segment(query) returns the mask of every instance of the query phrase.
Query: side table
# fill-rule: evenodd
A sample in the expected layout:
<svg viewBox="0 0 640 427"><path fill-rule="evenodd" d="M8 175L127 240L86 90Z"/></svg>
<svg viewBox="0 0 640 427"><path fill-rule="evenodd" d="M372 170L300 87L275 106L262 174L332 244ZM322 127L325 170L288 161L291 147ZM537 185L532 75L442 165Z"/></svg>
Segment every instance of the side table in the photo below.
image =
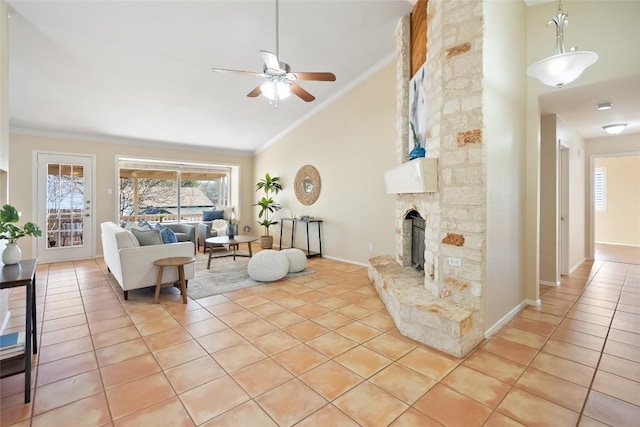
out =
<svg viewBox="0 0 640 427"><path fill-rule="evenodd" d="M294 248L296 224L300 221L306 225L306 242L307 244L306 251L303 249L307 258L310 258L316 256L322 257L322 226L323 220L317 219L288 218L287 218L281 218L280 239L280 244L279 249L282 249L282 238L284 225L286 221L291 221L292 225L291 230L291 248ZM314 222L317 226L318 236L318 241L319 249L317 253L310 250L310 243L309 224Z"/></svg>
<svg viewBox="0 0 640 427"><path fill-rule="evenodd" d="M195 262L195 257L171 257L159 259L153 262L154 265L159 267L156 286L154 303L159 303L159 296L162 283L162 278L165 267L177 267L181 292L183 303L187 305L187 294L186 290L187 286L184 271L184 266L191 263Z"/></svg>
<svg viewBox="0 0 640 427"><path fill-rule="evenodd" d="M0 362L0 378L25 372L25 380L24 403L30 403L31 370L32 354L37 354L37 343L36 300L35 292L36 276L35 272L37 263L36 259L31 260L23 260L17 264L11 265L4 265L0 264L0 289L5 289L23 286L26 286L26 314L25 337L25 350L23 354L8 358Z"/></svg>

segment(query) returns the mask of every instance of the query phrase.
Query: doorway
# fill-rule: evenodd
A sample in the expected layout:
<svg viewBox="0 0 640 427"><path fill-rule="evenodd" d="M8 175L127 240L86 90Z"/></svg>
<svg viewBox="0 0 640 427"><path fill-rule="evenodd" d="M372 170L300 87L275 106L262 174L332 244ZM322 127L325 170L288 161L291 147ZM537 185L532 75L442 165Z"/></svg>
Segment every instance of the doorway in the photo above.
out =
<svg viewBox="0 0 640 427"><path fill-rule="evenodd" d="M617 153L608 155L594 156L591 162L591 256L596 260L640 264L640 154L634 153Z"/></svg>
<svg viewBox="0 0 640 427"><path fill-rule="evenodd" d="M87 155L68 155L44 153L37 153L37 216L39 224L44 224L42 236L38 238L37 246L38 260L44 263L66 261L95 257L93 209L93 175L94 157Z"/></svg>

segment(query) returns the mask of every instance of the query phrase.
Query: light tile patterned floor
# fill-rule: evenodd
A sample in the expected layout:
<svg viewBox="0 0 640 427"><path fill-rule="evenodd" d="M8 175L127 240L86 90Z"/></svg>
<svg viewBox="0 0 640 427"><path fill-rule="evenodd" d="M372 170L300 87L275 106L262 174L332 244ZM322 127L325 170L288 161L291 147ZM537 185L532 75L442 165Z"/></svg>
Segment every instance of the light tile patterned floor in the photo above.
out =
<svg viewBox="0 0 640 427"><path fill-rule="evenodd" d="M38 310L40 353L34 358L33 403L23 405L23 375L1 379L1 426L163 426L339 426L517 426L570 426L635 426L640 418L640 265L607 262L586 263L555 288L544 287L540 307L528 307L465 359L452 358L399 335L377 296L365 268L325 259L311 259L315 274L181 304L176 289L163 289L160 305L154 305L151 290L131 291L127 302L100 260L91 260L38 266ZM14 291L9 299L13 313L24 307L24 292ZM25 316L13 316L9 331L21 329Z"/></svg>

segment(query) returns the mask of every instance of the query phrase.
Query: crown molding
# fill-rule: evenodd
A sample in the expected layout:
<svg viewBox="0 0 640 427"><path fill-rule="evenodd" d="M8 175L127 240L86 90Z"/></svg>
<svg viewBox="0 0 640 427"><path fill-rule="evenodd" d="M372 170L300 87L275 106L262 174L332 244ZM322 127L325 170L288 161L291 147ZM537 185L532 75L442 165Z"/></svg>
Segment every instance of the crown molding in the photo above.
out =
<svg viewBox="0 0 640 427"><path fill-rule="evenodd" d="M13 134L62 139L69 139L78 141L113 144L138 146L154 148L160 148L195 151L202 152L250 157L254 154L250 151L244 150L237 150L183 143L148 140L122 137L114 137L51 131L26 128L10 127L8 133Z"/></svg>

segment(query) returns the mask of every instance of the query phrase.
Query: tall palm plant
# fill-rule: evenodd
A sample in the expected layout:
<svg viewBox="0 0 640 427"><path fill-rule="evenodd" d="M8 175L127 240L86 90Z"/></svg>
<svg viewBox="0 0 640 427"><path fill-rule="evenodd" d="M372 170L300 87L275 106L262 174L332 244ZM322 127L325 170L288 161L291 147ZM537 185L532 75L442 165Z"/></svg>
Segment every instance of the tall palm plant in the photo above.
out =
<svg viewBox="0 0 640 427"><path fill-rule="evenodd" d="M264 196L253 206L259 206L260 209L258 217L259 219L258 223L265 228L265 233L261 239L261 248L272 248L273 239L269 232L269 227L278 224L278 221L274 221L271 216L275 212L282 208L281 206L274 201L273 196L278 194L278 192L282 190L282 186L279 181L280 177L271 177L269 173L266 173L264 178L258 181L256 185L256 191L264 191Z"/></svg>

